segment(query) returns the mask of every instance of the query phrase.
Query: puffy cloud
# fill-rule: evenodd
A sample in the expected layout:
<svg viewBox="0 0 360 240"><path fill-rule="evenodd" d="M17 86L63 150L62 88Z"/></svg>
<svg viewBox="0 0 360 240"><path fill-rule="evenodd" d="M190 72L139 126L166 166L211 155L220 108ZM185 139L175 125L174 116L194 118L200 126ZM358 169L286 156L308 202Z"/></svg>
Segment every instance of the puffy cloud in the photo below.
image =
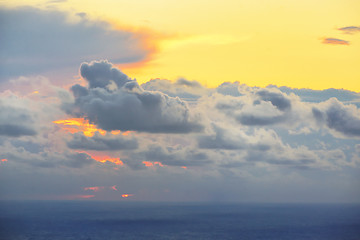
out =
<svg viewBox="0 0 360 240"><path fill-rule="evenodd" d="M136 139L127 137L121 135L111 136L108 133L105 137L97 133L92 137L87 137L81 134L74 134L72 140L67 143L67 146L72 149L94 150L101 151L105 151L126 150L135 150L138 146L138 142Z"/></svg>
<svg viewBox="0 0 360 240"><path fill-rule="evenodd" d="M179 97L184 100L196 100L202 96L207 95L210 91L204 87L197 81L190 81L185 79L180 78L176 82L172 82L168 80L158 79L154 79L147 82L141 85L145 90L152 91L160 91L170 96L175 97Z"/></svg>
<svg viewBox="0 0 360 240"><path fill-rule="evenodd" d="M74 85L71 89L75 98L75 103L65 106L68 112L76 116L88 118L90 122L105 130L117 130L126 131L130 130L157 133L186 133L199 131L203 128L199 121L199 117L192 114L187 104L178 97L171 97L163 93L154 91L146 91L135 81L130 79L119 70L113 67L112 64L106 61L101 61L82 65L81 70L81 74L89 83L89 87L83 87L79 85Z"/></svg>
<svg viewBox="0 0 360 240"><path fill-rule="evenodd" d="M346 34L350 34L359 33L360 31L360 27L358 26L349 26L345 27L339 28L337 29L339 30Z"/></svg>
<svg viewBox="0 0 360 240"><path fill-rule="evenodd" d="M278 92L271 91L270 89L264 89L256 92L256 96L257 94L259 96L261 100L271 102L271 104L281 111L291 110L291 101L285 96L282 93Z"/></svg>
<svg viewBox="0 0 360 240"><path fill-rule="evenodd" d="M326 38L325 39L324 38L322 42L323 44L338 45L350 45L350 42L342 39L332 38Z"/></svg>
<svg viewBox="0 0 360 240"><path fill-rule="evenodd" d="M273 178L286 183L294 176L307 182L296 182L293 187L307 187L310 183L327 181L335 178L344 180L340 175L356 172L360 162L357 129L360 117L358 107L346 103L358 101L358 94L350 91L332 89L321 91L270 86L265 88L251 87L237 83L225 83L214 89L204 88L196 82L180 79L174 82L156 79L141 86L107 61L83 63L79 69L86 85L73 85L70 91L54 88L49 81L19 78L11 83L23 89L15 94L23 93L22 97L0 95L3 106L17 113L22 109L33 121L19 124L35 130L38 134L16 138L5 135L0 136L0 159L7 159L0 166L3 170L2 181L13 185L6 184L7 194L14 188L18 195L22 196L18 189L24 189L20 182L28 181L32 191L37 186L38 193L47 194L52 190L43 190L44 183L62 188L62 192L68 193L70 184L74 195L87 186L112 186L116 184L126 192L134 192L138 196L145 191L159 191L158 199L165 196L164 189L176 189L177 193L167 192L168 196L184 196L190 187L196 191L206 186L218 197L224 186L237 186L242 183L248 190L261 182L270 183ZM82 117L78 124L91 123L105 130L132 130L137 131L126 136L98 130L92 137L83 136L80 127L75 131L68 125L53 124L56 119L71 119L75 116ZM98 191L96 198L103 194L113 201L117 196L109 196L109 191ZM58 108L61 101L64 108L71 116L67 116ZM33 175L42 176L35 185ZM331 94L339 98L327 100ZM147 169L139 173L132 170ZM191 134L171 134L171 133L193 133ZM14 123L8 119L4 123ZM53 182L43 181L53 178ZM148 199L143 195L138 199Z"/></svg>
<svg viewBox="0 0 360 240"><path fill-rule="evenodd" d="M313 114L316 119L318 123L326 125L329 128L346 136L353 137L360 137L360 111L353 105L345 105L334 98L333 98L319 105L319 108L313 107Z"/></svg>
<svg viewBox="0 0 360 240"><path fill-rule="evenodd" d="M239 86L240 88L239 82L229 83L231 82L225 82L221 84L216 88L216 90L217 92L224 95L237 96L241 96L243 95L240 90L239 92Z"/></svg>
<svg viewBox="0 0 360 240"><path fill-rule="evenodd" d="M72 69L80 63L86 61L96 58L106 58L118 63L127 63L141 61L152 51L144 46L143 42L146 38L144 34L121 30L116 30L109 24L105 22L89 20L83 15L69 16L71 15L58 11L48 11L27 7L11 9L0 9L0 28L1 34L0 39L1 43L0 50L0 81L7 79L9 77L30 74L38 74L46 71L63 69L68 68Z"/></svg>
<svg viewBox="0 0 360 240"><path fill-rule="evenodd" d="M212 101L216 101L215 105L218 110L227 114L237 120L241 124L249 126L261 126L279 124L287 122L292 119L292 110L291 105L294 98L287 95L275 88L268 88L262 89L254 88L247 92L243 92L243 95L236 97L228 95L213 95Z"/></svg>
<svg viewBox="0 0 360 240"><path fill-rule="evenodd" d="M114 90L122 87L125 83L133 81L133 80L113 66L113 65L106 61L101 61L97 62L96 61L89 63L82 63L80 67L80 73L82 77L86 79L89 84L89 88L109 88L109 90ZM115 89L111 89L113 83L115 83Z"/></svg>

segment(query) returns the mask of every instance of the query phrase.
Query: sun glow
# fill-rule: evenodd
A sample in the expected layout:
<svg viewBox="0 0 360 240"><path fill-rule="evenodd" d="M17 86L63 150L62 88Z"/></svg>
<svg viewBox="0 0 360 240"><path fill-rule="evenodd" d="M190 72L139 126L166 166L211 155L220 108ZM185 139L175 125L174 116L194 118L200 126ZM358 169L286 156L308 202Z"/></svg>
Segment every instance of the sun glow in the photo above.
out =
<svg viewBox="0 0 360 240"><path fill-rule="evenodd" d="M106 135L107 131L97 128L96 125L89 123L88 119L80 118L69 118L71 119L66 119L53 121L53 123L60 125L64 131L69 132L73 134L78 132L82 132L85 136L89 137L93 137L96 132L99 132L102 136ZM116 135L120 134L120 133L125 136L127 136L132 132L130 131L121 132L120 130L115 130L110 132L111 134Z"/></svg>
<svg viewBox="0 0 360 240"><path fill-rule="evenodd" d="M99 153L98 152L94 153L93 152L91 153L84 151L75 151L79 153L84 153L88 155L95 160L101 163L111 162L119 166L123 166L124 164L120 159L119 157L112 157L105 154Z"/></svg>
<svg viewBox="0 0 360 240"><path fill-rule="evenodd" d="M116 164L117 165L123 166L125 164L119 159L121 158L115 158L105 155L97 156L91 155L92 158L97 161L102 163L111 162Z"/></svg>
<svg viewBox="0 0 360 240"><path fill-rule="evenodd" d="M133 194L122 194L123 199L124 198L127 198L135 195Z"/></svg>

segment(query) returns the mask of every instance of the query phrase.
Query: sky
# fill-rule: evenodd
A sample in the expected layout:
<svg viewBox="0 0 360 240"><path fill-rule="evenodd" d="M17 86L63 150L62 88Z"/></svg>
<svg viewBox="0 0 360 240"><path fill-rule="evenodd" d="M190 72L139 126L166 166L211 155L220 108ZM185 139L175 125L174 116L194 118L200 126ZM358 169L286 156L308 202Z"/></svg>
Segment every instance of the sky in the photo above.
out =
<svg viewBox="0 0 360 240"><path fill-rule="evenodd" d="M358 70L360 47L360 2L355 0L309 1L262 0L248 1L143 1L97 1L69 0L29 1L0 1L0 200L98 200L121 201L302 202L360 202L360 74Z"/></svg>

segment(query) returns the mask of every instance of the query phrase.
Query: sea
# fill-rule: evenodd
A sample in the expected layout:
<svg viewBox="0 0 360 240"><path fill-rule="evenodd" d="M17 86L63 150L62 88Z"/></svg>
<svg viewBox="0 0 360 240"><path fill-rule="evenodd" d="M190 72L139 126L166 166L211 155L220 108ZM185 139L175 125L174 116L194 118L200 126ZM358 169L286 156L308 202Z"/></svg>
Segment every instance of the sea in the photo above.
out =
<svg viewBox="0 0 360 240"><path fill-rule="evenodd" d="M166 239L200 240L204 239L228 240L232 239L295 240L360 240L360 205L352 204L295 204L261 203L169 203L119 202L69 201L60 202L54 201L13 201L11 202L0 202L0 240L7 240L110 240L131 239L135 240Z"/></svg>

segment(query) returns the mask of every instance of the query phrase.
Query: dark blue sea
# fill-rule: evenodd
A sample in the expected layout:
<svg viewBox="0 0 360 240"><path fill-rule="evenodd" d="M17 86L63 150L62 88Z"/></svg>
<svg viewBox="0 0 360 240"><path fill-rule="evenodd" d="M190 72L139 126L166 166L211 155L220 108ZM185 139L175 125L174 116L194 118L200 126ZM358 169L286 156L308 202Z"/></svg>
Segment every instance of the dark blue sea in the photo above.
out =
<svg viewBox="0 0 360 240"><path fill-rule="evenodd" d="M71 201L67 202L0 202L0 240L53 240L108 240L131 239L137 240L150 239L176 239L193 240L212 239L221 240L240 239L293 240L301 239L314 240L360 240L360 205L342 204L236 204L164 203L94 202Z"/></svg>

